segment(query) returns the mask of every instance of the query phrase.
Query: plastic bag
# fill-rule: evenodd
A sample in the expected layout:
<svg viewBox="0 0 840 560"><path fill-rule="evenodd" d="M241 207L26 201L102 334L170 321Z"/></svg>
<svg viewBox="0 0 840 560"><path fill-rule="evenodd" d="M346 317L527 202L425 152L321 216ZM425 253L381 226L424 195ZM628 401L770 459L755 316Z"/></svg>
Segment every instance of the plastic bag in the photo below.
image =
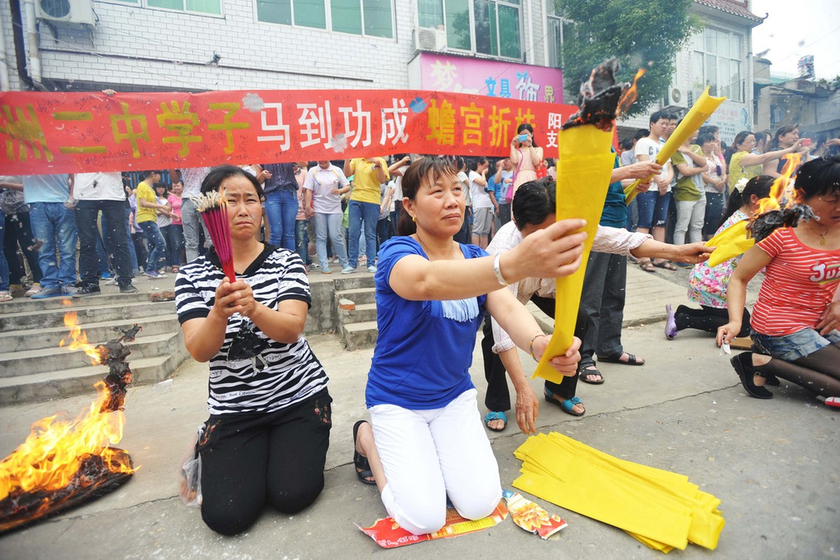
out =
<svg viewBox="0 0 840 560"><path fill-rule="evenodd" d="M181 463L179 471L180 477L180 497L184 505L191 507L200 507L202 502L201 483L201 458L197 448L197 443L203 432L204 426L200 425L192 438L189 446Z"/></svg>

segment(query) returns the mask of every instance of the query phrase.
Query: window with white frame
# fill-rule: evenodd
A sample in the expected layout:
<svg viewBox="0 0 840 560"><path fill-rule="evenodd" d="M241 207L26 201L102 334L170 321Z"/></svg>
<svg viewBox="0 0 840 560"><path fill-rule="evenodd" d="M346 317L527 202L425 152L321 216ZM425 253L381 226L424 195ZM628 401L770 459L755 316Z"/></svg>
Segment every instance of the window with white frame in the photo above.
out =
<svg viewBox="0 0 840 560"><path fill-rule="evenodd" d="M150 8L170 10L196 14L222 16L222 0L105 0L110 3L125 4Z"/></svg>
<svg viewBox="0 0 840 560"><path fill-rule="evenodd" d="M572 22L561 16L557 11L556 3L550 0L547 7L548 9L547 19L548 27L548 36L546 39L549 45L549 63L551 67L561 68L565 68L564 51L564 42L571 40Z"/></svg>
<svg viewBox="0 0 840 560"><path fill-rule="evenodd" d="M742 78L742 47L744 36L741 34L708 27L693 37L692 56L692 67L694 86L702 90L708 84L712 96L724 96L733 101L744 102L744 84Z"/></svg>
<svg viewBox="0 0 840 560"><path fill-rule="evenodd" d="M447 45L449 49L460 50L512 59L522 59L521 41L520 0L418 0L418 22L421 27L437 28L441 26L446 29Z"/></svg>
<svg viewBox="0 0 840 560"><path fill-rule="evenodd" d="M322 29L359 35L389 38L394 38L392 0L256 0L257 21Z"/></svg>

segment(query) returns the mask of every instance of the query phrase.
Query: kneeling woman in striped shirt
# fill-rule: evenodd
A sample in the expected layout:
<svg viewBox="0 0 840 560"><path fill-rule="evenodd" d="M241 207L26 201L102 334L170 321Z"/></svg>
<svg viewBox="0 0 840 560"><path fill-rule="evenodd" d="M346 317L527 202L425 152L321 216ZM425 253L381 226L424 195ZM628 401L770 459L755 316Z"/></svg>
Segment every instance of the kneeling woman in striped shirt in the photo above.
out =
<svg viewBox="0 0 840 560"><path fill-rule="evenodd" d="M312 504L324 487L323 473L331 425L331 398L327 390L327 375L302 335L311 297L304 265L297 253L256 241L255 235L260 224L262 190L256 179L237 167L225 166L213 169L202 182L201 193L218 191L226 197L236 281L231 283L221 270L218 257L213 250L181 268L176 281L176 304L187 350L196 361L210 363L208 407L210 414L196 445L201 461L202 518L215 531L229 536L244 531L255 521L266 503L284 513L293 514Z"/></svg>
<svg viewBox="0 0 840 560"><path fill-rule="evenodd" d="M766 268L766 275L751 317L752 338L755 345L763 353L742 353L731 360L748 394L757 398L770 398L774 395L764 387L766 377L771 374L795 383L828 399L827 404L833 404L840 395L840 301L834 301L840 280L840 156L812 160L801 167L795 185L796 203L809 206L816 216L815 220L799 220L798 226L777 228L744 254L729 283L727 295L729 323L718 329L718 344L728 341L738 333L741 327L747 284L762 268Z"/></svg>

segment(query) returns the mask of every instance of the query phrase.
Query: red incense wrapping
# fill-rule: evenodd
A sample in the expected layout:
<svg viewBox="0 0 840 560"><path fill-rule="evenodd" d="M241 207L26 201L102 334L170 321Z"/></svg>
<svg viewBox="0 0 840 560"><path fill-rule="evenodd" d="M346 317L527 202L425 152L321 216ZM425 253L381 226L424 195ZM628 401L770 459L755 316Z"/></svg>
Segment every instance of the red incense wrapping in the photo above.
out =
<svg viewBox="0 0 840 560"><path fill-rule="evenodd" d="M232 249L226 200L224 196L217 192L208 192L193 199L210 235L214 247L221 264L224 273L228 278L230 282L235 282L236 278L234 269Z"/></svg>

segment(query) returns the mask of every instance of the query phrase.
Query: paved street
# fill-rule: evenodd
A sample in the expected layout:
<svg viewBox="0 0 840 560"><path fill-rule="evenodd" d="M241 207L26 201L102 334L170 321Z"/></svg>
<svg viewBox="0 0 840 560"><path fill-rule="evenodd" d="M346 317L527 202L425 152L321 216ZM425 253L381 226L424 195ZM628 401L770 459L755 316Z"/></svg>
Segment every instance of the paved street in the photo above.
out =
<svg viewBox="0 0 840 560"><path fill-rule="evenodd" d="M588 414L578 420L547 404L540 409L540 431L558 431L618 457L685 474L702 489L719 497L726 524L715 553L690 545L686 551L671 554L686 558L765 559L840 558L840 475L835 467L840 461L840 415L784 381L771 402L747 398L729 364L706 334L684 332L673 342L663 337L663 323L653 316L668 301L679 303L685 298L685 285L630 268L627 319L637 325L625 329L624 347L649 360L643 368L604 364L605 385L578 384ZM125 436L120 446L129 451L139 469L126 485L97 501L33 527L0 538L0 559L44 559L223 558L227 559L364 558L379 553L392 558L516 558L549 555L554 558L630 559L660 557L625 533L537 499L544 508L560 514L570 526L546 542L517 528L510 520L480 533L383 552L356 528L386 515L375 489L357 483L352 465L351 424L365 415L363 391L372 350L346 352L334 335L315 335L309 340L330 376L334 401L333 430L324 493L313 506L292 518L267 510L248 533L234 538L219 537L203 525L198 510L184 507L179 500L177 470L193 430L205 419L207 365L187 361L169 385L132 388L126 402ZM0 413L5 428L0 435L0 455L5 456L24 440L31 422L63 410L75 416L92 398L83 396L57 401L4 408ZM512 423L504 433L491 435L504 486L510 487L521 465L512 452L526 439ZM480 349L477 344L472 374L482 396L484 384ZM534 362L522 352L523 363L532 370Z"/></svg>

